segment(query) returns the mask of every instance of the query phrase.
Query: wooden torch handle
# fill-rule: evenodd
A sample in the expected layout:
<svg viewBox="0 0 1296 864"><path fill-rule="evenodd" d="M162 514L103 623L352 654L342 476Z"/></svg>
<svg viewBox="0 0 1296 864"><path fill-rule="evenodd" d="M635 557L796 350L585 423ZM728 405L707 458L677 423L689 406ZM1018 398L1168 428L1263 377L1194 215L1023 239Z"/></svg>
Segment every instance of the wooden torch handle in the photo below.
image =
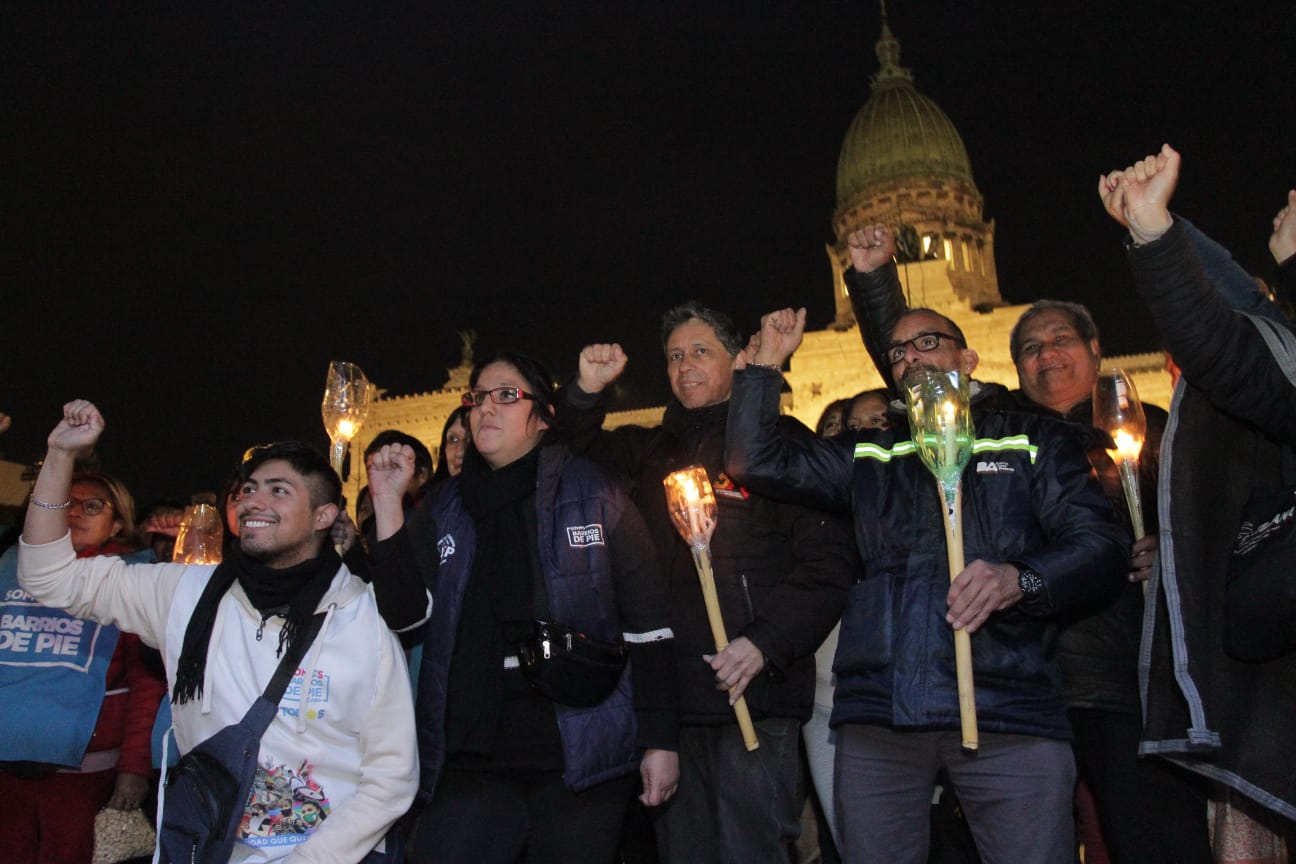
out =
<svg viewBox="0 0 1296 864"><path fill-rule="evenodd" d="M704 548L693 550L709 622L716 645L717 652L725 650L729 643L724 625L708 549ZM747 751L753 751L759 748L759 742L744 696L739 696L733 706Z"/></svg>
<svg viewBox="0 0 1296 864"><path fill-rule="evenodd" d="M954 630L957 682L963 747L970 750L977 750L979 742L977 726L970 636L964 628ZM958 521L961 514L961 483L955 490L952 506L947 504L944 523L947 545L951 583L965 567L962 531ZM945 491L941 487L941 501L945 502Z"/></svg>

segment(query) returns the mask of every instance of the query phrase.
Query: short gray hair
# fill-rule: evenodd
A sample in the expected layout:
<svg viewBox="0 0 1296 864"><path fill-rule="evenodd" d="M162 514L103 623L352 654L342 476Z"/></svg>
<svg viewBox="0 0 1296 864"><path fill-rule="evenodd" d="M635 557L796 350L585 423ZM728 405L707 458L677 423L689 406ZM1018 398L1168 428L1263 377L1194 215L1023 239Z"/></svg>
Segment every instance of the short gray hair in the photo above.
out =
<svg viewBox="0 0 1296 864"><path fill-rule="evenodd" d="M1014 366L1019 362L1022 346L1022 330L1029 321L1041 314L1053 311L1060 312L1068 318L1071 325L1086 344L1099 338L1099 332L1090 312L1084 305L1072 302L1048 299L1042 299L1033 303L1020 317L1012 329L1010 337L1010 353Z"/></svg>

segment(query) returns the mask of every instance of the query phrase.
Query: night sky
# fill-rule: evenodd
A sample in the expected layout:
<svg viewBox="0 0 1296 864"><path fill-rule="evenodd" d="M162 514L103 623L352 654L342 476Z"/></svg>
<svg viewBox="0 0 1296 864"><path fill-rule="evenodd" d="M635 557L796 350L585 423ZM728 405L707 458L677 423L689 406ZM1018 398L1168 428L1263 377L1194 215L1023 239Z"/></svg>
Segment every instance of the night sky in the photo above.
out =
<svg viewBox="0 0 1296 864"><path fill-rule="evenodd" d="M813 329L831 320L831 275L826 257L840 140L868 94L880 21L876 2L718 3L662 2L179 4L6 4L0 11L0 65L3 70L0 409L15 418L0 447L11 461L36 460L63 401L79 395L98 402L109 423L100 451L105 468L124 477L142 502L214 487L246 445L290 437L326 444L318 409L327 360L351 359L392 395L436 389L460 354L459 329L477 330L479 356L507 346L538 354L565 378L584 342L620 340L632 356L620 407L658 403L668 394L657 339L659 313L691 296L730 312L746 331L771 307L808 305ZM1170 142L1185 155L1178 208L1228 247L1251 271L1267 271L1269 221L1296 180L1296 15L1290 0L1225 4L891 2L890 22L919 90L938 102L962 134L996 234L1001 291L1013 303L1046 296L1083 300L1095 308L1108 354L1156 348L1156 337L1131 294L1117 229L1099 209L1096 176Z"/></svg>

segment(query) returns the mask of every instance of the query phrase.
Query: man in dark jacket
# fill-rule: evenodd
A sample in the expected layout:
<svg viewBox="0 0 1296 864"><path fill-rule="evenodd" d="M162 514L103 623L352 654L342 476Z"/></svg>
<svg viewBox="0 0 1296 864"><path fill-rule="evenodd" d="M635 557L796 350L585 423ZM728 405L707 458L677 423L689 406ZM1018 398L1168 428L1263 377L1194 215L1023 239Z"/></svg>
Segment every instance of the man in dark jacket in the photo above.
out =
<svg viewBox="0 0 1296 864"><path fill-rule="evenodd" d="M1249 497L1292 484L1296 445L1296 399L1292 398L1296 350L1291 321L1275 329L1245 293L1250 279L1221 248L1216 256L1195 239L1187 221L1167 210L1180 176L1180 155L1166 144L1160 152L1100 178L1098 190L1108 214L1130 231L1125 250L1137 292L1183 372L1172 399L1159 492L1162 513L1160 571L1149 587L1149 612L1142 649L1145 718L1142 752L1159 754L1223 784L1282 817L1280 832L1296 835L1296 724L1296 651L1257 657L1246 643L1265 634L1274 622L1283 636L1290 634L1291 583L1275 580L1257 617L1232 617L1246 606L1231 607L1229 577L1231 555ZM1296 289L1296 193L1288 192L1286 205L1274 219L1270 247L1277 265L1272 286L1278 298L1289 303Z"/></svg>
<svg viewBox="0 0 1296 864"><path fill-rule="evenodd" d="M626 358L618 345L590 345L581 352L579 378L564 390L561 419L573 437L573 448L620 473L651 530L667 579L680 682L680 782L677 796L661 809L656 824L659 852L667 862L786 862L786 847L800 833L796 789L799 728L812 712L815 650L840 617L846 591L858 565L845 524L822 514L755 495L730 480L723 470L723 449L733 365L743 342L728 317L693 302L668 311L663 322L663 342L673 394L661 426L600 430L605 413L601 393L624 369ZM717 497L718 517L711 548L715 578L730 645L717 654L691 552L672 526L666 507L662 481L669 473L695 463L706 467ZM743 694L755 720L760 748L746 752L731 704ZM790 420L784 434L813 436Z"/></svg>
<svg viewBox="0 0 1296 864"><path fill-rule="evenodd" d="M1147 534L1134 542L1129 584L1098 608L1077 609L1063 620L1057 648L1073 727L1078 772L1094 797L1103 844L1113 862L1211 863L1212 858L1205 816L1205 786L1158 757L1138 757L1142 720L1138 678L1138 655L1144 608L1143 583L1153 575L1158 523L1156 496L1160 446L1166 421L1165 410L1146 404L1147 433L1138 462L1139 491ZM1021 386L1022 408L1073 422L1114 512L1132 529L1119 469L1107 450L1113 445L1107 435L1093 428L1093 392L1102 358L1097 325L1084 305L1062 301L1040 299L1021 315L1010 336L1010 348Z"/></svg>
<svg viewBox="0 0 1296 864"><path fill-rule="evenodd" d="M1130 539L1113 514L1071 429L1051 418L1001 410L1014 401L1004 388L973 381L974 455L962 479L963 540L969 565L950 583L938 486L914 452L906 419L897 416L890 430L864 431L833 440L798 440L777 429L779 368L801 342L806 313L788 309L766 315L751 363L734 377L727 442L729 474L757 490L827 507L851 509L864 567L848 598L834 668L838 679L832 723L837 733L836 802L846 860L854 862L924 862L928 847L928 807L936 772L945 767L959 796L984 861L1070 862L1074 853L1071 807L1074 772L1061 676L1052 653L1055 616L1114 594L1125 581ZM913 367L970 375L979 359L955 324L932 310L895 311L893 326L870 351L888 365L897 390ZM962 750L952 627L971 633L980 749ZM896 280L894 265L878 260L879 279Z"/></svg>

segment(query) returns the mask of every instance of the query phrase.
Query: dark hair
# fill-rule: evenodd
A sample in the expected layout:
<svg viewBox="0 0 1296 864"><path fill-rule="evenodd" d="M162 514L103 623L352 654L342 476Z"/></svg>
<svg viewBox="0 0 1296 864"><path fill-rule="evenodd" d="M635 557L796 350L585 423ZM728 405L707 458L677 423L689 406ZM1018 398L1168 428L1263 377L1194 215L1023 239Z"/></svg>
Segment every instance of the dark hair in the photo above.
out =
<svg viewBox="0 0 1296 864"><path fill-rule="evenodd" d="M367 484L359 490L356 496L355 508L356 512L358 536L367 542L370 535L369 529L376 517L371 510L367 518L362 518L361 514L364 507L364 502L368 500L372 509L372 497Z"/></svg>
<svg viewBox="0 0 1296 864"><path fill-rule="evenodd" d="M885 388L875 388L859 392L847 401L852 409L856 403L864 399L877 398L881 399L884 404L889 404L890 400L888 392Z"/></svg>
<svg viewBox="0 0 1296 864"><path fill-rule="evenodd" d="M433 482L447 479L450 475L445 453L447 437L450 429L457 422L462 425L465 435L465 443L471 443L471 434L468 417L471 408L461 405L452 411L445 422L441 433L437 463L432 478Z"/></svg>
<svg viewBox="0 0 1296 864"><path fill-rule="evenodd" d="M961 347L965 349L968 347L966 338L960 327L949 317L933 309L925 307L913 307L905 310L896 321L896 325L905 318L917 313L924 313L939 318L949 330L949 335L954 336L961 343ZM894 338L894 325L888 337ZM884 353L889 349L884 345Z"/></svg>
<svg viewBox="0 0 1296 864"><path fill-rule="evenodd" d="M889 391L883 388L876 388L859 392L849 401L850 405L843 419L843 427L848 429L851 415L855 410L856 406L867 400L878 399L882 404L882 410L883 428L889 428L890 421L887 416L890 405Z"/></svg>
<svg viewBox="0 0 1296 864"><path fill-rule="evenodd" d="M723 313L705 306L695 300L689 300L670 309L662 317L662 344L664 352L669 351L669 340L674 331L683 324L695 319L711 327L724 348L732 358L744 347L745 342L731 318Z"/></svg>
<svg viewBox="0 0 1296 864"><path fill-rule="evenodd" d="M281 460L286 462L307 481L310 488L312 506L331 504L340 505L342 492L341 481L326 457L310 445L297 441L285 441L254 447L248 450L240 467L240 480L245 483L260 465L268 461Z"/></svg>
<svg viewBox="0 0 1296 864"><path fill-rule="evenodd" d="M835 411L840 414L840 428L845 429L846 414L852 404L853 400L852 398L834 400L826 406L816 424L815 431L818 436L823 437L827 421L830 415Z"/></svg>
<svg viewBox="0 0 1296 864"><path fill-rule="evenodd" d="M421 441L413 436L395 429L385 429L377 434L365 448L364 455L366 459L384 446L391 444L401 444L410 446L414 452L414 465L416 474L421 470L427 471L430 476L432 469L432 459L430 451Z"/></svg>
<svg viewBox="0 0 1296 864"><path fill-rule="evenodd" d="M539 360L519 352L503 351L495 354L492 358L477 363L470 372L469 387L475 389L482 372L486 367L495 363L504 363L513 367L521 376L525 385L523 389L532 396L533 411L552 427L556 424L555 397L556 388L553 377Z"/></svg>
<svg viewBox="0 0 1296 864"><path fill-rule="evenodd" d="M1010 333L1010 354L1015 366L1021 356L1022 340L1022 331L1027 322L1041 314L1052 311L1060 312L1068 318L1071 325L1086 344L1099 338L1098 329L1088 309L1079 303L1047 299L1036 300L1019 318Z"/></svg>
<svg viewBox="0 0 1296 864"><path fill-rule="evenodd" d="M227 503L232 498L237 501L240 496L243 480L241 464L234 468L227 477L222 489L218 503L221 513L224 526L228 533L234 529L225 517Z"/></svg>

